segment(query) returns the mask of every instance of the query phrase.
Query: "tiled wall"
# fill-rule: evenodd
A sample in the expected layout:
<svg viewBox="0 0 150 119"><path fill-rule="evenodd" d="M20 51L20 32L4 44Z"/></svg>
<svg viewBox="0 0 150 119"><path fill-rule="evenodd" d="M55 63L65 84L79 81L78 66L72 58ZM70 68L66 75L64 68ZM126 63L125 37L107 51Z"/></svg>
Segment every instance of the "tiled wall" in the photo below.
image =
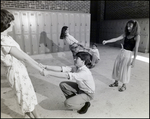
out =
<svg viewBox="0 0 150 119"><path fill-rule="evenodd" d="M20 8L26 9L30 10L28 9L37 10L54 10L69 11L73 11L86 13L90 13L90 2L89 0L83 1L78 1L80 0L76 1L38 1L40 0L36 1L17 1L19 0L15 1L6 1L2 0L1 3L1 7L4 8L17 8L21 9Z"/></svg>

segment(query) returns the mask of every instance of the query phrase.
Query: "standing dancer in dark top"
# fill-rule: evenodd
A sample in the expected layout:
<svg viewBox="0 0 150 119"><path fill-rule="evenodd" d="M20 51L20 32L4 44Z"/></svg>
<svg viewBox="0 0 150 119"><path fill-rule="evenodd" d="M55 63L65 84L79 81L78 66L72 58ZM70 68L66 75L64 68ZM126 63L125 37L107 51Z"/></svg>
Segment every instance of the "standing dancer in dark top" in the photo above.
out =
<svg viewBox="0 0 150 119"><path fill-rule="evenodd" d="M105 43L110 43L118 41L124 39L124 45L123 43L122 48L119 53L115 61L112 74L112 78L116 80L115 81L114 83L109 85L111 87L117 87L118 85L118 81L122 82L123 84L121 88L119 90L120 92L126 90L126 84L129 83L130 79L131 67L135 66L134 65L138 50L140 39L140 30L138 22L134 20L129 20L126 24L125 29L125 33L120 36L116 38L113 38L109 40L105 40L103 41L103 45L107 44ZM132 55L134 55L133 59L132 56Z"/></svg>

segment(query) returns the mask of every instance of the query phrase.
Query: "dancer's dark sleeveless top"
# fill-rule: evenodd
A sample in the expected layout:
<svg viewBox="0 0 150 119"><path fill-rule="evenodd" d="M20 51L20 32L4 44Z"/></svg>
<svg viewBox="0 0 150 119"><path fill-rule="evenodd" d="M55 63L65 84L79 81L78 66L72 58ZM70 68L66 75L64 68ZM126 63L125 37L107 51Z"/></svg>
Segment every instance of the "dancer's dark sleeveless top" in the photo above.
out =
<svg viewBox="0 0 150 119"><path fill-rule="evenodd" d="M134 38L136 37L134 36L135 37L128 39L126 36L124 40L124 46L123 44L124 49L128 50L133 51L134 47L135 47L136 41Z"/></svg>

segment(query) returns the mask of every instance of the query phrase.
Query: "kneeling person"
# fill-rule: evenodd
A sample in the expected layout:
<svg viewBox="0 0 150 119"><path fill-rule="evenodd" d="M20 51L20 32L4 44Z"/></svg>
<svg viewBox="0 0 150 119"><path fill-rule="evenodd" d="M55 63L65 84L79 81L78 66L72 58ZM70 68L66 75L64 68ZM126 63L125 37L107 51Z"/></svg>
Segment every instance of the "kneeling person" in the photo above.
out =
<svg viewBox="0 0 150 119"><path fill-rule="evenodd" d="M88 109L90 106L90 99L91 101L94 97L95 89L95 83L91 72L86 66L88 63L90 59L90 55L88 53L84 52L79 52L76 54L75 65L77 67L59 66L45 66L47 70L44 71L44 74L62 78L65 78L69 80L74 80L77 82L71 81L64 81L60 83L60 87L66 98L65 103L64 101L65 106L69 109L76 109L78 113L82 114L86 113Z"/></svg>

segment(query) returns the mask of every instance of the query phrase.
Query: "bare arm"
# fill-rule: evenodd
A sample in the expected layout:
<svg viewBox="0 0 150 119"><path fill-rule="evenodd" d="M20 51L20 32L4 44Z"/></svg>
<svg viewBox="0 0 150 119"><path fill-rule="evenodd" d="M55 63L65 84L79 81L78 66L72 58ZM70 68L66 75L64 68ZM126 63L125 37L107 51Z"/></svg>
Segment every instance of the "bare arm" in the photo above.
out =
<svg viewBox="0 0 150 119"><path fill-rule="evenodd" d="M110 43L118 41L123 39L124 37L123 33L122 35L118 36L120 37L109 39L111 40L105 40L103 41L103 45L107 44L105 43Z"/></svg>
<svg viewBox="0 0 150 119"><path fill-rule="evenodd" d="M43 69L39 66L37 62L31 58L31 57L21 50L20 50L16 47L12 47L9 53L16 58L21 61L23 61L23 62L28 64L37 70L41 73L43 72Z"/></svg>
<svg viewBox="0 0 150 119"><path fill-rule="evenodd" d="M134 51L134 55L133 59L131 63L131 65L134 65L135 61L138 51L138 49L140 41L140 35L137 35L136 43Z"/></svg>
<svg viewBox="0 0 150 119"><path fill-rule="evenodd" d="M85 48L82 44L78 43L77 43L80 47Z"/></svg>
<svg viewBox="0 0 150 119"><path fill-rule="evenodd" d="M51 66L47 65L46 64L45 69L53 71L61 72L62 71L62 67L60 66Z"/></svg>
<svg viewBox="0 0 150 119"><path fill-rule="evenodd" d="M47 76L48 75L60 78L63 78L68 79L69 78L69 74L64 72L60 72L50 71L44 70L44 75Z"/></svg>

